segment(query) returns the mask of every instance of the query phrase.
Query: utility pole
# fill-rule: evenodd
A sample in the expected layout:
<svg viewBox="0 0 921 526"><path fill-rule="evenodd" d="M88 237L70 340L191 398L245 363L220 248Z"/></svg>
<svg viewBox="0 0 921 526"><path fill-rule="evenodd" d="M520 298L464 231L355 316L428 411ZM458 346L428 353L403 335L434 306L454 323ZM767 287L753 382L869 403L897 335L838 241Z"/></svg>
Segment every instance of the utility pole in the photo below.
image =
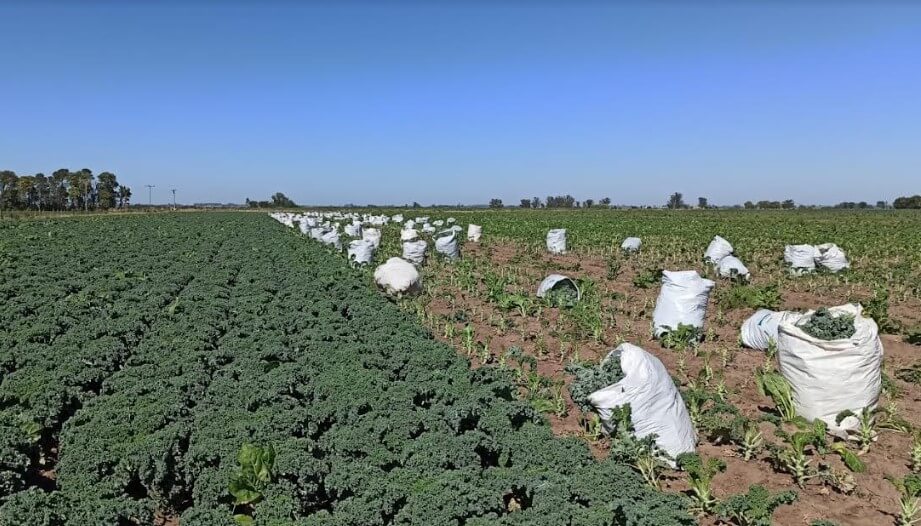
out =
<svg viewBox="0 0 921 526"><path fill-rule="evenodd" d="M177 209L176 202L176 190L177 189L173 188L171 190L173 197L173 210L175 210Z"/></svg>
<svg viewBox="0 0 921 526"><path fill-rule="evenodd" d="M156 187L154 186L156 185L151 185L147 184L149 185L144 185L148 188L149 192L149 206L152 206L152 188Z"/></svg>

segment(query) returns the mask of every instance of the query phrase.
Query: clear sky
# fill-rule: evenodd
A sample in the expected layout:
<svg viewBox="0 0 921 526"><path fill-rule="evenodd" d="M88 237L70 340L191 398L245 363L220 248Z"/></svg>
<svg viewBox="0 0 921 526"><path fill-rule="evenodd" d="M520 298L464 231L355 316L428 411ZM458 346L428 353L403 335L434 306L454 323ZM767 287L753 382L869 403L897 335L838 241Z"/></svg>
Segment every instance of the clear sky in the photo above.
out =
<svg viewBox="0 0 921 526"><path fill-rule="evenodd" d="M181 2L0 2L0 168L30 175L63 167L113 171L134 190L136 203L147 201L146 184L155 184L154 201L167 202L169 187L177 187L179 201L241 201L282 191L300 203L484 203L494 196L515 204L522 197L569 193L580 199L610 196L615 203L662 204L673 190L721 204L763 199L818 203L885 199L921 191L921 3L897 2L765 2L737 8L730 2L681 3L550 2L333 2L302 7L293 1Z"/></svg>

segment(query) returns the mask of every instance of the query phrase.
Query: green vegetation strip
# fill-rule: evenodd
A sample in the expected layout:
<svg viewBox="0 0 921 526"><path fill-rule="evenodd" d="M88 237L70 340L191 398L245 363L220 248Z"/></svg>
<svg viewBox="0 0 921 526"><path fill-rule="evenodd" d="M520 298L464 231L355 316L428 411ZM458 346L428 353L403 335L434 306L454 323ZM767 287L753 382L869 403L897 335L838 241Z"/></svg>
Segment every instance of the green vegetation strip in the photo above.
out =
<svg viewBox="0 0 921 526"><path fill-rule="evenodd" d="M384 297L369 292L366 276L264 215L232 213L78 219L3 224L3 247L0 320L0 525L154 524L155 516L178 517L182 526L251 523L259 525L352 525L621 524L644 525L694 524L677 497L653 492L632 469L612 461L597 462L580 439L555 439L540 415L515 397L516 389L503 371L488 366L475 370L451 348L440 344Z"/></svg>

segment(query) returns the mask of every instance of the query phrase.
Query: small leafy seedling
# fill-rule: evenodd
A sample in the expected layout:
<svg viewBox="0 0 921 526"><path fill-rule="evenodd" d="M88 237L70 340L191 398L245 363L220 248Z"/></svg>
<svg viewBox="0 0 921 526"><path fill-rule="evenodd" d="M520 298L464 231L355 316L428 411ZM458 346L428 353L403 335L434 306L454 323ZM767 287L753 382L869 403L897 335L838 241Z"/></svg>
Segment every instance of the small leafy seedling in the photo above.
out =
<svg viewBox="0 0 921 526"><path fill-rule="evenodd" d="M793 422L796 418L796 412L793 400L792 389L790 385L782 375L775 372L762 372L756 375L757 386L759 393L763 396L768 396L773 400L776 409L783 421L788 422Z"/></svg>
<svg viewBox="0 0 921 526"><path fill-rule="evenodd" d="M865 407L858 415L849 410L843 411L836 416L836 424L841 425L845 418L854 417L859 420L859 425L856 431L849 432L849 438L857 442L860 447L860 454L866 453L869 449L871 444L876 441L878 435L875 429L876 421L875 411L869 407Z"/></svg>
<svg viewBox="0 0 921 526"><path fill-rule="evenodd" d="M896 524L899 526L910 526L921 522L921 497L921 475L911 473L900 479L892 477L886 477L899 493L900 497L899 501L900 509Z"/></svg>
<svg viewBox="0 0 921 526"><path fill-rule="evenodd" d="M725 471L727 465L722 460L714 458L705 459L695 453L688 453L677 456L677 466L688 474L688 482L691 490L692 510L704 513L711 513L719 501L712 494L712 481L716 474Z"/></svg>
<svg viewBox="0 0 921 526"><path fill-rule="evenodd" d="M255 504L262 499L264 489L272 480L274 463L276 454L274 448L271 444L265 447L244 443L238 455L237 459L239 466L239 470L231 479L228 486L229 491L234 498L234 506L249 505ZM252 516L244 514L235 514L234 519L240 524L248 524L252 522Z"/></svg>

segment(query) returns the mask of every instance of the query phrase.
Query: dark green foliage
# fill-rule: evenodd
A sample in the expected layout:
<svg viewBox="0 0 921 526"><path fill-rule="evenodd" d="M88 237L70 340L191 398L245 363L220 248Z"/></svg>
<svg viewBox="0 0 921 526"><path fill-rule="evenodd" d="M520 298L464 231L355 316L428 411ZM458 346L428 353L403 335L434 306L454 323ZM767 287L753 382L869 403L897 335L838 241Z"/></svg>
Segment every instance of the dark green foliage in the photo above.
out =
<svg viewBox="0 0 921 526"><path fill-rule="evenodd" d="M589 395L596 391L617 383L625 377L620 364L619 355L614 354L600 364L596 365L578 362L570 362L565 368L566 373L575 376L570 385L570 394L573 401L584 412L589 412L595 409L588 400Z"/></svg>
<svg viewBox="0 0 921 526"><path fill-rule="evenodd" d="M827 341L850 338L856 331L854 323L855 319L854 315L844 314L833 315L828 309L823 307L818 309L804 321L799 322L797 326L807 334L814 337Z"/></svg>
<svg viewBox="0 0 921 526"><path fill-rule="evenodd" d="M582 440L555 439L537 411L518 399L507 371L486 367L475 370L451 348L438 343L410 316L382 296L369 292L364 274L332 259L323 248L260 214L211 213L152 216L93 218L0 225L2 239L12 239L17 264L2 267L0 315L1 470L0 524L35 526L152 524L155 512L169 512L186 525L231 525L234 513L253 518L255 525L323 525L574 524L693 525L679 497L652 492L632 469L611 460L596 462ZM58 442L57 487L44 491L30 485L36 462ZM261 453L262 467L241 468L237 455L244 443L274 446L274 465ZM236 506L228 487L251 470L259 503Z"/></svg>
<svg viewBox="0 0 921 526"><path fill-rule="evenodd" d="M613 409L608 430L611 437L609 455L609 459L618 462L635 465L640 457L652 455L662 458L669 456L664 452L659 450L656 444L657 435L651 434L640 438L636 437L632 422L632 409L629 403Z"/></svg>
<svg viewBox="0 0 921 526"><path fill-rule="evenodd" d="M658 283L662 277L662 269L648 269L638 272L637 274L633 279L633 285L639 288L645 289Z"/></svg>
<svg viewBox="0 0 921 526"><path fill-rule="evenodd" d="M760 286L748 284L736 283L731 287L717 290L716 299L718 305L726 311L741 308L762 309L776 309L780 306L782 299L776 284Z"/></svg>
<svg viewBox="0 0 921 526"><path fill-rule="evenodd" d="M752 485L747 493L731 496L718 505L717 512L721 518L737 526L772 526L771 518L775 509L781 505L793 503L798 495L792 491L782 491L773 495L761 485Z"/></svg>
<svg viewBox="0 0 921 526"><path fill-rule="evenodd" d="M895 377L903 381L911 383L921 384L921 361L908 367L896 370Z"/></svg>
<svg viewBox="0 0 921 526"><path fill-rule="evenodd" d="M569 280L561 280L550 290L546 292L545 299L550 306L557 307L571 308L579 302L579 292L575 284Z"/></svg>
<svg viewBox="0 0 921 526"><path fill-rule="evenodd" d="M813 520L810 524L809 526L839 526L839 524L833 521L823 519L819 519L817 520Z"/></svg>

